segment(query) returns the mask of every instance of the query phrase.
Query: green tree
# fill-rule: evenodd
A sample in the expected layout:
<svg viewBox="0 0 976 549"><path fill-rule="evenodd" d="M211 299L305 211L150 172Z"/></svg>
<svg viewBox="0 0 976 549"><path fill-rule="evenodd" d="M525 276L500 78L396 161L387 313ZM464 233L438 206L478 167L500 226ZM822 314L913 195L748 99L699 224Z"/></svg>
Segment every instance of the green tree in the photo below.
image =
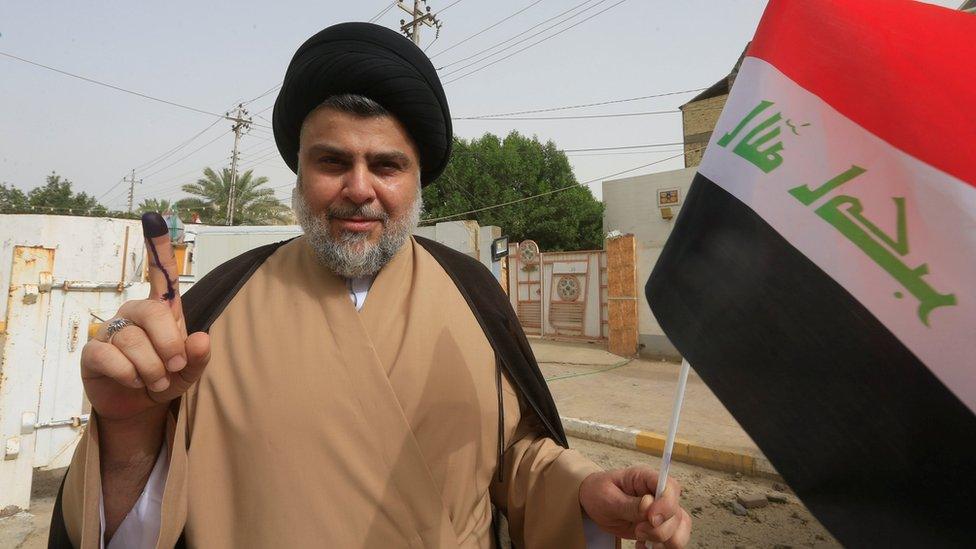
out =
<svg viewBox="0 0 976 549"><path fill-rule="evenodd" d="M435 219L561 189L548 195L452 218L477 220L480 225L498 225L512 242L528 239L535 240L543 251L559 251L603 248L602 226L603 204L596 200L588 188L578 184L567 158L551 141L542 144L536 137L529 138L513 131L503 139L490 133L473 140L455 139L452 161L435 185L429 185L424 191L425 219Z"/></svg>
<svg viewBox="0 0 976 549"><path fill-rule="evenodd" d="M91 196L84 192L75 193L72 189L72 182L53 172L46 179L45 185L31 189L27 194L27 206L38 213L44 213L68 215L104 215L108 212L105 207L99 204L95 197Z"/></svg>
<svg viewBox="0 0 976 549"><path fill-rule="evenodd" d="M157 212L161 214L174 210L175 205L176 204L167 199L146 198L137 206L137 213L142 214L148 212Z"/></svg>
<svg viewBox="0 0 976 549"><path fill-rule="evenodd" d="M27 198L25 193L12 185L8 186L6 183L0 183L0 213L23 213L29 210Z"/></svg>
<svg viewBox="0 0 976 549"><path fill-rule="evenodd" d="M275 197L273 189L262 186L268 182L268 177L254 177L252 171L250 170L238 175L235 191L235 200L233 221L235 225L264 225L290 223L292 218L290 208ZM204 223L217 225L225 224L231 181L231 169L225 168L219 174L209 167L204 169L204 176L194 183L183 185L182 190L194 196L177 201L175 207L182 213L198 213Z"/></svg>

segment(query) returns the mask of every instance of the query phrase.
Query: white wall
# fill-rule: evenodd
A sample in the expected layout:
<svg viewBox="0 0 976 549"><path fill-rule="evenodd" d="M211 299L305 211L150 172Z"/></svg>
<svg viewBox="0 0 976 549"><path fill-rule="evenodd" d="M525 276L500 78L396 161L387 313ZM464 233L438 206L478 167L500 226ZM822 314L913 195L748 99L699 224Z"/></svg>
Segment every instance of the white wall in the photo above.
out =
<svg viewBox="0 0 976 549"><path fill-rule="evenodd" d="M268 244L290 239L303 234L301 227L297 225L287 226L194 226L195 236L192 273L195 280L199 280L210 271L226 261L249 250Z"/></svg>
<svg viewBox="0 0 976 549"><path fill-rule="evenodd" d="M678 358L677 352L667 340L643 296L644 287L670 233L675 219L696 171L696 167L614 180L604 181L602 190L605 207L603 228L605 233L614 230L635 235L637 242L639 311L639 325L640 343L644 344L643 352L648 355ZM676 189L679 193L679 205L670 207L674 217L669 220L663 219L658 201L658 191Z"/></svg>

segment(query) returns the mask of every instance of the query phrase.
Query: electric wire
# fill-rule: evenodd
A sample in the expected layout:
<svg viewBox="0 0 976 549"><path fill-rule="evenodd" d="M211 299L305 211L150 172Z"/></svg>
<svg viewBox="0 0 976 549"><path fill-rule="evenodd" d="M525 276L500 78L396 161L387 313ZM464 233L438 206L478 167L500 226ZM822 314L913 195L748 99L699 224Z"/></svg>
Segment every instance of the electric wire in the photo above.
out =
<svg viewBox="0 0 976 549"><path fill-rule="evenodd" d="M0 51L0 55L64 75L98 85L140 97L146 99L169 105L191 111L221 118L226 118L226 114L220 114L171 101L128 89L91 78L66 71L40 63L17 56L6 52Z"/></svg>
<svg viewBox="0 0 976 549"><path fill-rule="evenodd" d="M139 172L147 169L170 157L181 150L222 121L221 119L216 119L215 121L202 130L180 144L151 160L132 168L137 172Z"/></svg>
<svg viewBox="0 0 976 549"><path fill-rule="evenodd" d="M421 223L428 224L480 212L498 208L518 203L553 194L574 188L580 188L586 185L631 172L668 161L705 148L704 146L691 150L682 153L625 170L595 178L581 183L576 183L542 193L506 202L475 209L464 212L433 218L422 219Z"/></svg>
<svg viewBox="0 0 976 549"><path fill-rule="evenodd" d="M485 65L481 66L450 80L444 82L444 86L472 75L533 47L547 41L588 21L629 0L619 0L619 1L600 11L589 17L575 23L574 24L529 45L501 58L495 60ZM455 74L464 68L453 71L448 74ZM466 67L472 66L468 64Z"/></svg>
<svg viewBox="0 0 976 549"><path fill-rule="evenodd" d="M455 1L443 8L437 11L438 15L446 11L457 4L463 0L455 0Z"/></svg>
<svg viewBox="0 0 976 549"><path fill-rule="evenodd" d="M463 117L462 118L478 119L541 113L575 109L637 101L642 100L677 95L702 91L708 88L699 88L686 90L667 92L649 95L627 98L602 101L582 104L527 110Z"/></svg>
<svg viewBox="0 0 976 549"><path fill-rule="evenodd" d="M449 51L486 32L511 19L543 1L544 0L535 0L535 1L512 14L485 28L465 38L458 42L453 44L438 52L432 54L429 59L432 59Z"/></svg>
<svg viewBox="0 0 976 549"><path fill-rule="evenodd" d="M569 9L532 26L513 36L492 45L466 57L448 63L437 68L438 72L442 70L479 56L513 40L520 37L536 28L562 16L572 12L588 4L591 0L584 0ZM601 2L606 0L600 0ZM524 40L532 38L530 37Z"/></svg>
<svg viewBox="0 0 976 549"><path fill-rule="evenodd" d="M389 3L386 8L383 9L378 13L368 20L368 22L373 23L377 21L381 18L396 5L396 1Z"/></svg>
<svg viewBox="0 0 976 549"><path fill-rule="evenodd" d="M491 121L508 121L531 120L535 121L548 120L567 120L590 119L628 117L653 115L674 114L680 114L681 110L676 110L632 112L626 113L614 113L587 115L553 116L529 117L503 117L499 116L487 118L483 117L453 117L452 120L468 120Z"/></svg>

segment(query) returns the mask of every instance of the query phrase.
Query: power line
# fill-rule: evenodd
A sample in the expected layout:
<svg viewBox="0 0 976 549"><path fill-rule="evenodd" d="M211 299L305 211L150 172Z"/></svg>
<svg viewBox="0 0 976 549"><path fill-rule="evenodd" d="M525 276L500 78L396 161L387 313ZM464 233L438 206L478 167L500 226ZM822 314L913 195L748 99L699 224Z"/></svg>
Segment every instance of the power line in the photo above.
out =
<svg viewBox="0 0 976 549"><path fill-rule="evenodd" d="M154 101L199 113L224 118L225 115L212 112L167 100L117 86L91 78L69 72L23 58L15 55L0 51L0 55L71 77L112 89Z"/></svg>
<svg viewBox="0 0 976 549"><path fill-rule="evenodd" d="M438 32L435 36L434 40L433 40L425 47L424 47L422 51L426 52L439 38L439 34Z"/></svg>
<svg viewBox="0 0 976 549"><path fill-rule="evenodd" d="M273 151L254 158L250 160L243 166L241 166L241 169L249 169L256 165L260 164L265 161L273 159L278 156L278 151Z"/></svg>
<svg viewBox="0 0 976 549"><path fill-rule="evenodd" d="M564 120L587 119L611 118L641 116L671 114L680 114L682 111L675 109L673 110L633 112L627 113L615 113L587 115L554 116L532 117L503 117L499 116L491 117L453 117L452 120L470 120L493 121L508 121L531 120Z"/></svg>
<svg viewBox="0 0 976 549"><path fill-rule="evenodd" d="M580 188L586 185L651 166L657 164L680 157L685 155L706 148L703 146L698 148L680 153L676 155L661 159L632 168L586 181L582 183L576 183L542 193L502 203L484 207L442 217L424 219L420 222L427 224L454 218L510 205L553 194L573 188Z"/></svg>
<svg viewBox="0 0 976 549"><path fill-rule="evenodd" d="M381 18L396 5L395 1L388 3L387 7L383 9L378 13L368 20L368 22L373 23L377 21Z"/></svg>
<svg viewBox="0 0 976 549"><path fill-rule="evenodd" d="M168 186L166 184L193 174L198 174L208 167L219 162L221 162L226 159L222 158L217 161L208 162L207 164L189 171L183 172L179 174L163 180L155 182L154 183L143 188L142 196L146 196L149 187L153 188L153 193L164 192Z"/></svg>
<svg viewBox="0 0 976 549"><path fill-rule="evenodd" d="M141 171L149 168L174 154L187 146L196 139L208 131L222 121L222 119L216 119L215 121L202 130L180 144L157 157L149 161L132 168L136 171Z"/></svg>
<svg viewBox="0 0 976 549"><path fill-rule="evenodd" d="M273 144L262 143L258 143L256 147L252 147L252 148L246 151L243 150L239 153L243 156L248 157L254 157L266 154L270 151L274 151L277 152L276 146Z"/></svg>
<svg viewBox="0 0 976 549"><path fill-rule="evenodd" d="M561 152L568 155L572 155L573 153L605 151L616 151L632 149L658 147L667 147L684 145L684 142L663 142L661 143L653 143L629 145L605 147L597 147L566 149L557 149L557 152ZM462 157L480 158L479 154L473 151L459 151L452 154L452 159ZM643 154L666 152L675 152L673 151L653 150L655 151L637 151ZM294 182L274 187L272 189L280 189L294 185ZM650 164L646 164L633 169L633 170L655 164L655 161ZM704 147L686 151L688 153L694 152ZM669 160L667 158L660 161Z"/></svg>
<svg viewBox="0 0 976 549"><path fill-rule="evenodd" d="M225 131L211 140L175 161L169 164L164 167L145 175L144 178L149 178L158 174L179 163L225 136L229 132Z"/></svg>
<svg viewBox="0 0 976 549"><path fill-rule="evenodd" d="M100 202L103 198L115 189L122 183L126 181L126 179L122 178L108 189L96 198L96 202Z"/></svg>
<svg viewBox="0 0 976 549"><path fill-rule="evenodd" d="M683 145L683 142L669 142L665 143L655 143L623 146L603 147L586 148L566 149L560 149L561 152L566 153L600 151L618 150L653 147L664 146L670 146Z"/></svg>
<svg viewBox="0 0 976 549"><path fill-rule="evenodd" d="M249 104L254 102L262 98L279 89L283 86L283 83L279 83L256 97L248 101L245 101L244 104Z"/></svg>
<svg viewBox="0 0 976 549"><path fill-rule="evenodd" d="M472 116L466 118L490 118L504 116L511 116L549 112L615 104L682 94L697 92L708 88L693 89L669 92L655 94L629 98L611 100L589 103L547 108L499 113L484 115Z"/></svg>
<svg viewBox="0 0 976 549"><path fill-rule="evenodd" d="M600 11L589 17L577 22L572 25L514 52L455 78L444 82L445 85L452 83L485 69L546 41L574 28L579 25L592 19L627 1L628 0L619 0L619 1ZM466 67L450 72L449 74L454 74ZM589 7L584 12L590 9Z"/></svg>
<svg viewBox="0 0 976 549"><path fill-rule="evenodd" d="M468 41L484 33L513 18L541 2L543 0L535 0L534 2L510 15L464 39L430 56L431 60L432 59L455 48Z"/></svg>
<svg viewBox="0 0 976 549"><path fill-rule="evenodd" d="M571 8L532 26L525 30L507 39L492 45L466 57L457 60L437 68L440 71L446 68L479 56L484 53L513 40L529 32L534 29L562 16L566 14L574 11L587 4L591 0L585 0Z"/></svg>
<svg viewBox="0 0 976 549"><path fill-rule="evenodd" d="M573 158L582 157L605 156L634 155L643 155L656 154L668 152L678 152L684 149L659 149L657 150L631 151L622 151L599 153L566 153L567 157Z"/></svg>
<svg viewBox="0 0 976 549"><path fill-rule="evenodd" d="M462 1L463 0L456 0L444 8L443 8L438 11L438 15L446 11L455 5Z"/></svg>

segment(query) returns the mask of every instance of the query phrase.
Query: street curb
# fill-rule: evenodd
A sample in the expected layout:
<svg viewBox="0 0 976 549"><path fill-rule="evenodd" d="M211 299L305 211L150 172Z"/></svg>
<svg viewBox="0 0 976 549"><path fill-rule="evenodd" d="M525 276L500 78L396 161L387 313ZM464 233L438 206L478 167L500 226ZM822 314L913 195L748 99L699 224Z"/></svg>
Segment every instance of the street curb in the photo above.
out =
<svg viewBox="0 0 976 549"><path fill-rule="evenodd" d="M676 438L672 454L674 460L714 470L782 481L782 478L766 458L732 451L709 447L696 443ZM574 418L561 417L562 424L567 435L574 437L636 451L660 457L663 452L666 436L661 434Z"/></svg>

